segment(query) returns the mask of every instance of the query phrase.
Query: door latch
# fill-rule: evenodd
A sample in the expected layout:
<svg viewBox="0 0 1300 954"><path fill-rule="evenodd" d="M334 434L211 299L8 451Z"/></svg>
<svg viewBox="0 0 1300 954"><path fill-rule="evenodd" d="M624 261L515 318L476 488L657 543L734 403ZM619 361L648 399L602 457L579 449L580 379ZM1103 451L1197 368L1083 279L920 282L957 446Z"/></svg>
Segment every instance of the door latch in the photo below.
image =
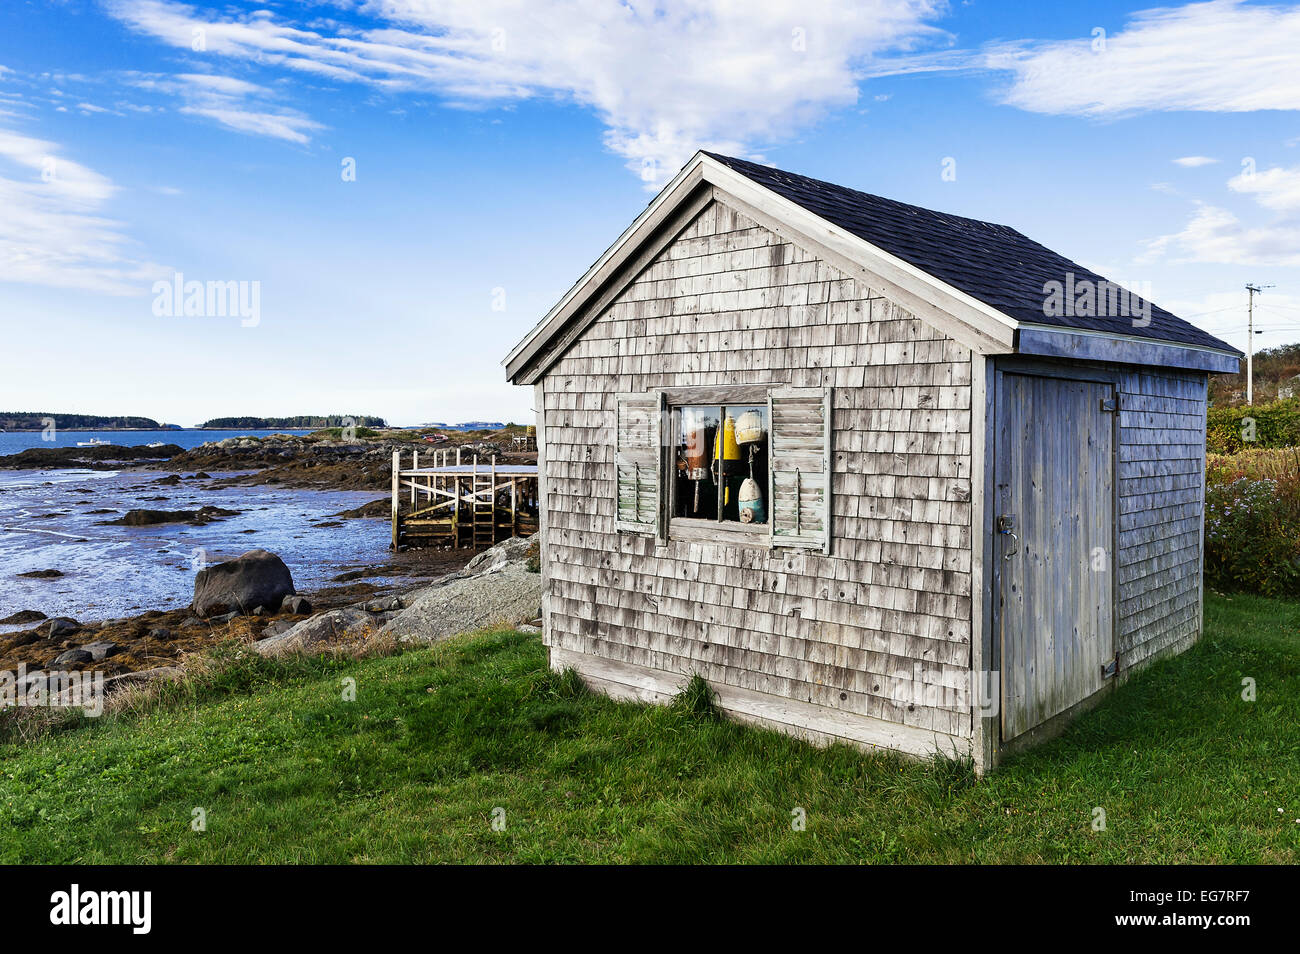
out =
<svg viewBox="0 0 1300 954"><path fill-rule="evenodd" d="M1010 549L1005 552L1003 556L1004 560L1008 560L1019 551L1019 543L1017 534L1014 531L1015 522L1014 515L1008 514L1002 514L997 519L996 525L998 534L1007 534L1011 536L1013 541Z"/></svg>
<svg viewBox="0 0 1300 954"><path fill-rule="evenodd" d="M1117 674L1119 658L1118 653L1110 661L1101 667L1102 678L1104 679L1113 677Z"/></svg>

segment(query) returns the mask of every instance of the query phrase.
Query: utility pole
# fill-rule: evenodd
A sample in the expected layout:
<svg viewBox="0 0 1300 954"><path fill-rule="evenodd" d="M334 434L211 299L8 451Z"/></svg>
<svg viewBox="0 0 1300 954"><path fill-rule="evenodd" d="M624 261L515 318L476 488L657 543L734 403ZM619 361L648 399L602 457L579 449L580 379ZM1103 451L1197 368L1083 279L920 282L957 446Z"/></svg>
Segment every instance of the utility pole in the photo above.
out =
<svg viewBox="0 0 1300 954"><path fill-rule="evenodd" d="M1249 283L1245 286L1248 292L1248 330L1247 353L1247 406L1253 406L1253 354L1254 350L1253 341L1255 332L1253 326L1253 295L1261 292L1265 288L1275 287L1271 285L1260 286Z"/></svg>

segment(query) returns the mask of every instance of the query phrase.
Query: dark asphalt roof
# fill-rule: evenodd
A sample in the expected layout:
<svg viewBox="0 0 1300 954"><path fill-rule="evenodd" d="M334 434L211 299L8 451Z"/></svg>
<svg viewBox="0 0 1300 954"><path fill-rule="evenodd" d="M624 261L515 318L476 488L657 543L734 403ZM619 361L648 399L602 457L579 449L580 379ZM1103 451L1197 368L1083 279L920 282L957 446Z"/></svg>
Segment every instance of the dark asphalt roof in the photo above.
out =
<svg viewBox="0 0 1300 954"><path fill-rule="evenodd" d="M1045 314L1045 287L1050 281L1066 284L1071 273L1076 290L1085 281L1100 283L1107 280L1009 227L930 210L731 157L706 152L713 159L792 202L1018 321L1195 345L1241 354L1239 350L1151 303L1149 326L1134 327L1132 314L1143 315L1142 299L1135 295L1130 308L1114 315L1094 314L1087 317Z"/></svg>

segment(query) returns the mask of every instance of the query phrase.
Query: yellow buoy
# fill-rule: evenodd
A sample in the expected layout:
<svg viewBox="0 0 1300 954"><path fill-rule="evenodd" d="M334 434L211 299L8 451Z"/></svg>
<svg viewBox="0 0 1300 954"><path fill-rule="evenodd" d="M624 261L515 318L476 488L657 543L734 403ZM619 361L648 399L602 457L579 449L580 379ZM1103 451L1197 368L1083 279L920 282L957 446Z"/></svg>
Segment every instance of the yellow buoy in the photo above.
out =
<svg viewBox="0 0 1300 954"><path fill-rule="evenodd" d="M740 461L740 452L736 437L736 424L735 419L728 415L724 422L722 430L715 440L714 458L725 462Z"/></svg>

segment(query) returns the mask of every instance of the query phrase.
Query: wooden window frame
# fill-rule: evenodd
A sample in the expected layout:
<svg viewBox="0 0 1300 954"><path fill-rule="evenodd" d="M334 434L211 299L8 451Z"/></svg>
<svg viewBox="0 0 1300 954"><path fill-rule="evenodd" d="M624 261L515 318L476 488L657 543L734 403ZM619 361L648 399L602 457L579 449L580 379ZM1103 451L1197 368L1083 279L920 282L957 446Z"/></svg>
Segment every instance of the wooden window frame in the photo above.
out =
<svg viewBox="0 0 1300 954"><path fill-rule="evenodd" d="M672 449L676 447L679 438L675 412L686 406L752 406L769 407L769 393L789 387L784 381L755 385L730 385L707 387L682 387L661 389L664 395L665 429L667 440L664 472L661 478L660 505L663 516L662 539L684 542L733 545L773 550L769 523L748 524L737 521L675 516L676 495L675 463ZM769 511L768 522L773 517Z"/></svg>

